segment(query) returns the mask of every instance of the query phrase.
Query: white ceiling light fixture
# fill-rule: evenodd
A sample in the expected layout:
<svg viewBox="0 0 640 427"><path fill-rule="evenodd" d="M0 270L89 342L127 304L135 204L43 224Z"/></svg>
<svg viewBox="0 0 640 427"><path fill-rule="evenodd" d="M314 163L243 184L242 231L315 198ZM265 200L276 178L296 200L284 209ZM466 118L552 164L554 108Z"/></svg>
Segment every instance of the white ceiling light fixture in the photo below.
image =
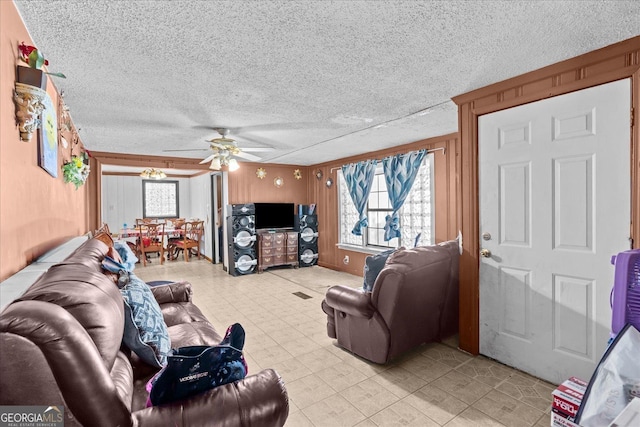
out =
<svg viewBox="0 0 640 427"><path fill-rule="evenodd" d="M140 173L140 177L147 179L151 179L160 180L166 178L167 176L163 171L158 169L152 168L147 168Z"/></svg>
<svg viewBox="0 0 640 427"><path fill-rule="evenodd" d="M270 151L273 149L268 147L260 148L240 148L234 139L227 137L229 130L226 128L213 128L219 133L220 137L212 139L208 141L210 145L209 150L214 151L211 155L202 160L200 164L211 162L209 169L214 170L220 170L227 167L230 172L239 169L239 162L233 157L238 157L253 161L261 161L260 157L247 153L247 151ZM164 150L167 151L190 151L188 150L178 149L180 150Z"/></svg>
<svg viewBox="0 0 640 427"><path fill-rule="evenodd" d="M212 159L209 169L214 170L220 170L222 166L221 159L218 157L216 157Z"/></svg>
<svg viewBox="0 0 640 427"><path fill-rule="evenodd" d="M215 156L211 159L211 163L209 169L213 170L217 170L226 169L229 171L234 171L239 169L239 164L237 160L231 157L229 152L222 151Z"/></svg>

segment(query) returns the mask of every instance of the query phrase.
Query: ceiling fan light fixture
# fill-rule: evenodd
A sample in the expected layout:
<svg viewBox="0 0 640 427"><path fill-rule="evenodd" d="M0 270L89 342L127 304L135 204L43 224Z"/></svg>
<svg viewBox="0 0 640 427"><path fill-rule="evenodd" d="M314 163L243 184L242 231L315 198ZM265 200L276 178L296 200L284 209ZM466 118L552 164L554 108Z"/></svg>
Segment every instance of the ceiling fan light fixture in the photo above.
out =
<svg viewBox="0 0 640 427"><path fill-rule="evenodd" d="M220 157L215 157L211 162L209 169L214 170L220 170L222 165L221 162Z"/></svg>
<svg viewBox="0 0 640 427"><path fill-rule="evenodd" d="M166 178L167 176L163 171L155 168L147 168L140 173L140 177L147 179L153 179L158 180Z"/></svg>
<svg viewBox="0 0 640 427"><path fill-rule="evenodd" d="M234 171L238 169L239 169L239 165L237 161L238 160L231 158L228 162L229 171Z"/></svg>

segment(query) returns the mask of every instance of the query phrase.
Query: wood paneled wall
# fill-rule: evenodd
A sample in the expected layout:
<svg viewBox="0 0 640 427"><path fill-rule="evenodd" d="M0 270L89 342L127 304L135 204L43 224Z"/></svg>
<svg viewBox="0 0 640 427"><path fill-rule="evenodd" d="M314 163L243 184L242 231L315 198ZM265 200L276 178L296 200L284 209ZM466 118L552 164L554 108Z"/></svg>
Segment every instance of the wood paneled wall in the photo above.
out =
<svg viewBox="0 0 640 427"><path fill-rule="evenodd" d="M459 126L461 146L460 158L461 168L460 185L458 194L461 211L460 221L464 238L464 252L461 259L460 280L460 323L459 340L460 348L474 354L479 353L479 252L478 157L477 120L480 115L571 92L625 78L632 78L632 107L630 111L632 124L630 145L631 159L631 236L636 248L640 247L640 163L639 159L640 145L640 129L639 124L640 106L640 36L627 40L529 73L452 98L459 107Z"/></svg>
<svg viewBox="0 0 640 427"><path fill-rule="evenodd" d="M435 241L440 242L455 238L458 232L458 209L456 193L457 177L459 172L458 157L459 144L457 134L453 133L387 149L325 163L310 167L307 192L310 203L316 203L319 226L319 265L357 275L362 275L364 260L368 254L338 248L338 204L337 169L346 164L369 159L381 159L387 156L406 153L414 150L444 148L444 151L435 151L434 156L435 218ZM329 188L325 185L327 178L332 178L335 184ZM323 179L317 180L314 173L320 169ZM342 263L346 254L350 259L349 265Z"/></svg>
<svg viewBox="0 0 640 427"><path fill-rule="evenodd" d="M308 204L307 188L310 177L309 167L290 165L263 163L241 162L240 169L228 173L228 183L229 203L233 204L266 202ZM259 179L256 173L258 168L263 168L266 172L266 177ZM283 179L284 184L279 188L274 185L274 180L277 176ZM296 170L300 171L301 179L296 179L293 174Z"/></svg>

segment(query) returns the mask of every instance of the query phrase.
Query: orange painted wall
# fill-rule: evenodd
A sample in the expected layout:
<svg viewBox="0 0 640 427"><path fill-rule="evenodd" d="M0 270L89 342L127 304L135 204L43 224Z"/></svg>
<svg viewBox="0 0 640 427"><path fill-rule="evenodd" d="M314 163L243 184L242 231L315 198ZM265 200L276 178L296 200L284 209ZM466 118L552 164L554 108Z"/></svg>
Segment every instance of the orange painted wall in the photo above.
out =
<svg viewBox="0 0 640 427"><path fill-rule="evenodd" d="M18 127L15 123L15 110L12 96L15 80L15 67L19 63L17 46L23 41L35 46L13 2L0 0L0 248L0 280L4 280L30 263L33 259L67 239L88 232L91 221L89 188L95 188L91 181L76 191L73 185L64 183L60 169L63 159L70 159L70 149L58 148L58 177L54 178L38 165L37 139L35 135L29 143L20 140ZM46 88L55 106L59 102L54 83L50 77Z"/></svg>

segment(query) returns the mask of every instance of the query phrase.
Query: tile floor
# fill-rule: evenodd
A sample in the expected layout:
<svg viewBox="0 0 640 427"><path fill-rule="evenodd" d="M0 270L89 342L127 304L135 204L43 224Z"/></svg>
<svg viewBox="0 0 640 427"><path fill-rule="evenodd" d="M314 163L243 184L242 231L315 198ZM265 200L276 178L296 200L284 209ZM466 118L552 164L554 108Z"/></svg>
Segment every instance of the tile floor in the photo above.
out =
<svg viewBox="0 0 640 427"><path fill-rule="evenodd" d="M457 350L455 337L446 342L423 345L390 364L382 366L368 362L341 349L326 335L326 317L319 305L328 286L339 284L357 287L361 285L360 277L319 267L271 269L261 274L233 277L224 272L221 267L204 260L170 261L161 266L155 259L148 267L137 266L136 273L144 280L189 280L194 288L194 301L219 331L224 331L228 325L239 321L246 330L245 356L251 373L266 368L275 368L284 379L290 400L290 412L286 425L291 427L318 426L448 426L550 426L551 393L555 386L481 356L475 357ZM296 295L297 291L312 297L305 300Z"/></svg>

